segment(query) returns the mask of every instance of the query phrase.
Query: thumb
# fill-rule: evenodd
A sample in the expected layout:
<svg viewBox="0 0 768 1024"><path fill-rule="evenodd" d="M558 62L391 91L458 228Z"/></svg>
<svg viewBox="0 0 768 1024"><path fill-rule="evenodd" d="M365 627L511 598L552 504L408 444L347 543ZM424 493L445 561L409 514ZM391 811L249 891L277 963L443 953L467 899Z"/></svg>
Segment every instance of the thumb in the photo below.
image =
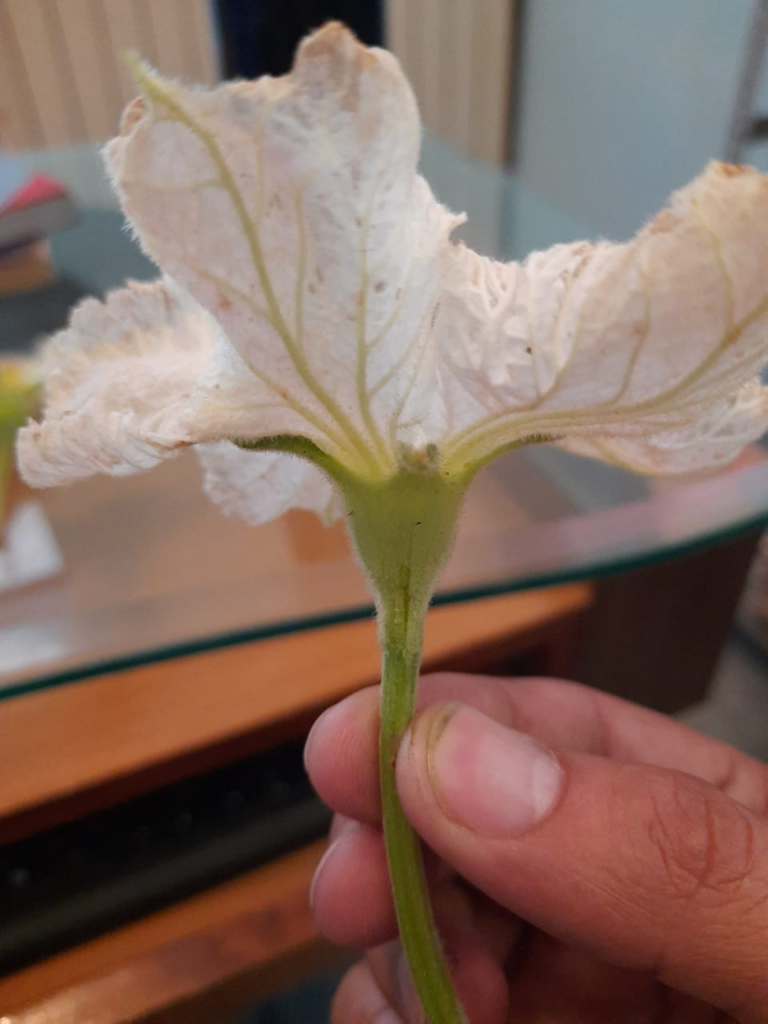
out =
<svg viewBox="0 0 768 1024"><path fill-rule="evenodd" d="M463 705L432 705L419 716L401 745L397 765L398 787L406 814L430 847L491 898L546 932L621 966L655 971L663 982L754 1024L768 1020L768 824L714 787L684 773L579 754L557 753Z"/></svg>

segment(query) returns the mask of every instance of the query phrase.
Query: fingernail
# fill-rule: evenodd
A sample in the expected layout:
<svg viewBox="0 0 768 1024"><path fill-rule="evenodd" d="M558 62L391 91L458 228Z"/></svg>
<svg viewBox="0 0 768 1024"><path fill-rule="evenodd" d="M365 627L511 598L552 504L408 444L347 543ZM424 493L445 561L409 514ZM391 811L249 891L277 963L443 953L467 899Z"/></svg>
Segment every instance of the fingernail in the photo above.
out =
<svg viewBox="0 0 768 1024"><path fill-rule="evenodd" d="M467 828L492 838L505 838L520 835L544 818L556 804L562 785L562 770L558 761L550 751L526 735L505 727L470 707L452 705L446 708L428 724L426 736L419 737L418 724L413 734L416 744L424 743L429 778L439 804L449 818Z"/></svg>
<svg viewBox="0 0 768 1024"><path fill-rule="evenodd" d="M340 837L331 842L318 864L316 868L310 885L309 896L309 901L310 907L314 908L315 895L318 882L322 874L325 867L335 852L342 837Z"/></svg>

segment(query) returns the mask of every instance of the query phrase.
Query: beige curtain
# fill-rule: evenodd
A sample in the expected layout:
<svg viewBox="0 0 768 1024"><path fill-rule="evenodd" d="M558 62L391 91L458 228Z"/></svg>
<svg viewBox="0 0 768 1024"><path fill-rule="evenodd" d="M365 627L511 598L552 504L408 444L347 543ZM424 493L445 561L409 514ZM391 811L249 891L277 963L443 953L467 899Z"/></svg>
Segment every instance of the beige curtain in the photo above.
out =
<svg viewBox="0 0 768 1024"><path fill-rule="evenodd" d="M137 92L121 62L120 52L125 49L136 50L164 74L212 84L220 76L210 0L0 0L0 144L9 149L40 148L106 139L115 133L123 106Z"/></svg>
<svg viewBox="0 0 768 1024"><path fill-rule="evenodd" d="M515 0L386 0L387 45L400 59L413 85L427 130L465 154L495 164L504 163L510 126Z"/></svg>

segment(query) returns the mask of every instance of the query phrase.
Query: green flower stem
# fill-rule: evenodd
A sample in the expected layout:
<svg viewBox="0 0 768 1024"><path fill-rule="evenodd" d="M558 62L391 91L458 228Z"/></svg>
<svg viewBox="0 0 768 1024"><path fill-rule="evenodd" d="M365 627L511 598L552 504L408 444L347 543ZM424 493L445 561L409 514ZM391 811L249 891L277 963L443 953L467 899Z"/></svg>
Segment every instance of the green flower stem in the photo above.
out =
<svg viewBox="0 0 768 1024"><path fill-rule="evenodd" d="M395 778L395 763L400 742L413 716L426 612L437 576L450 551L465 481L452 481L433 471L404 471L384 482L343 481L342 486L349 510L348 523L357 550L376 590L383 661L380 740L380 769L384 835L401 940L419 998L430 1024L466 1024L466 1018L453 987L431 909L419 842L400 805Z"/></svg>
<svg viewBox="0 0 768 1024"><path fill-rule="evenodd" d="M383 660L380 739L380 772L383 824L387 857L400 934L409 967L427 1019L434 1024L465 1024L466 1019L455 993L437 932L428 892L419 839L407 820L400 804L396 786L395 765L399 745L413 715L421 653L421 629L425 615L421 609L408 612L406 596L402 600L382 609Z"/></svg>
<svg viewBox="0 0 768 1024"><path fill-rule="evenodd" d="M386 479L365 479L354 475L314 443L303 438L281 435L257 440L233 439L243 449L284 451L312 461L336 482L343 494L347 510L347 523L356 551L373 585L379 614L379 638L383 660L380 737L380 768L384 837L401 940L419 998L430 1024L466 1024L466 1018L453 987L433 917L418 837L409 824L400 805L395 778L395 764L399 746L413 716L423 640L424 621L435 583L452 547L459 510L474 466L459 478L439 471L429 450L409 467Z"/></svg>

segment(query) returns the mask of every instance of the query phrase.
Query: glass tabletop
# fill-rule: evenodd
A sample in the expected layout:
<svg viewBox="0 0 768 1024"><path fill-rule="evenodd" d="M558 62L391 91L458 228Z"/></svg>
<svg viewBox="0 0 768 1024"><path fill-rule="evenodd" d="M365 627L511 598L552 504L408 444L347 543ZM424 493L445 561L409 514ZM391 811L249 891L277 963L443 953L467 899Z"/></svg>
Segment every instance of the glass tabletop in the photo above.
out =
<svg viewBox="0 0 768 1024"><path fill-rule="evenodd" d="M124 479L96 478L65 488L33 493L18 487L0 558L0 698L152 660L371 615L370 597L340 526L327 530L310 514L295 512L256 530L222 517L201 493L194 457L186 453L149 474ZM469 492L453 556L443 575L436 601L455 601L600 575L717 542L768 520L768 466L761 448L752 449L724 473L674 481L652 481L542 445L512 453L485 469ZM119 285L126 277L149 278L156 273L125 232L94 149L78 148L37 155L33 165L54 173L71 187L84 212L80 224L52 239L53 259L60 275L53 291L0 300L0 333L6 348L23 349L35 335L59 326L70 298ZM517 258L534 248L593 235L587 226L505 173L473 162L431 140L425 141L422 167L442 202L470 214L463 236L477 249L505 258Z"/></svg>

